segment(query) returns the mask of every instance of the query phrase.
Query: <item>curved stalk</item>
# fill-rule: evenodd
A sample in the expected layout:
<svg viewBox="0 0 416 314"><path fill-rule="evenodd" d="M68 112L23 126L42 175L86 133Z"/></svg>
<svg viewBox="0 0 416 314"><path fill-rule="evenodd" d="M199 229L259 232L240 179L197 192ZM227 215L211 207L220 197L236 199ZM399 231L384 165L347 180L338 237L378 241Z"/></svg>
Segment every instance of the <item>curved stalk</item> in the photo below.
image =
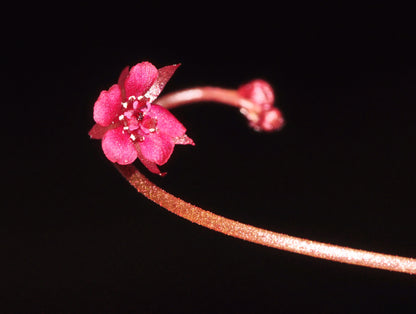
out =
<svg viewBox="0 0 416 314"><path fill-rule="evenodd" d="M252 102L240 96L236 90L227 89L216 87L198 87L175 92L173 92L167 95L159 97L156 102L160 105L168 109L171 109L179 106L201 101L209 101L218 102L233 106L241 109L252 110L256 108Z"/></svg>
<svg viewBox="0 0 416 314"><path fill-rule="evenodd" d="M192 222L202 226L222 233L234 237L262 245L323 259L368 267L412 274L416 274L416 259L390 255L366 251L318 242L291 236L263 229L249 225L220 216L193 205L182 200L165 191L150 181L132 165L123 166L115 164L120 173L124 176L137 191L145 196L149 199L173 213Z"/></svg>

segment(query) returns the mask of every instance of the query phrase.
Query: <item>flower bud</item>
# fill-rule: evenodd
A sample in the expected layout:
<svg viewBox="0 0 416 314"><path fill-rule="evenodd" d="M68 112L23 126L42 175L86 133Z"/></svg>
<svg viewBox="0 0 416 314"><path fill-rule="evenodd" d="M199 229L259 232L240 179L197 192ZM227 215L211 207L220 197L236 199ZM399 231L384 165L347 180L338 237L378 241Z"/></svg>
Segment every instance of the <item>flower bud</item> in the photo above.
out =
<svg viewBox="0 0 416 314"><path fill-rule="evenodd" d="M269 109L272 107L275 99L273 90L271 86L265 80L257 79L241 86L238 90L239 95L249 100L255 104L261 106L258 111L261 111Z"/></svg>
<svg viewBox="0 0 416 314"><path fill-rule="evenodd" d="M251 105L241 109L241 111L249 121L251 127L257 131L261 131L270 132L278 130L282 128L284 124L284 119L282 114L277 108L273 106L275 98L272 87L265 80L257 79L241 86L238 90L239 95L251 102Z"/></svg>
<svg viewBox="0 0 416 314"><path fill-rule="evenodd" d="M284 126L284 119L280 111L276 108L272 108L269 110L264 112L260 116L260 118L258 122L253 125L253 126L256 130L268 132L276 131L280 129Z"/></svg>

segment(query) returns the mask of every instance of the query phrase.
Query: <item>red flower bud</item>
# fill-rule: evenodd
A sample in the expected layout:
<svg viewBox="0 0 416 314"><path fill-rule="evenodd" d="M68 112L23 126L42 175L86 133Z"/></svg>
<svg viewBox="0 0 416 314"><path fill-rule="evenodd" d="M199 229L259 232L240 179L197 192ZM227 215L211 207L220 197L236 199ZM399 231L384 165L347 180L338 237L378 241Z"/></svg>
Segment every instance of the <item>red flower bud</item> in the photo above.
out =
<svg viewBox="0 0 416 314"><path fill-rule="evenodd" d="M273 106L275 100L275 96L272 88L269 83L261 79L257 79L241 86L238 90L238 94L242 97L250 101L251 106L245 106L241 111L247 118L250 122L250 126L256 130L269 132L278 130L284 126L284 119L280 111Z"/></svg>
<svg viewBox="0 0 416 314"><path fill-rule="evenodd" d="M261 79L257 79L250 82L239 87L238 92L241 96L262 107L260 111L270 109L273 105L275 98L273 90L269 83Z"/></svg>

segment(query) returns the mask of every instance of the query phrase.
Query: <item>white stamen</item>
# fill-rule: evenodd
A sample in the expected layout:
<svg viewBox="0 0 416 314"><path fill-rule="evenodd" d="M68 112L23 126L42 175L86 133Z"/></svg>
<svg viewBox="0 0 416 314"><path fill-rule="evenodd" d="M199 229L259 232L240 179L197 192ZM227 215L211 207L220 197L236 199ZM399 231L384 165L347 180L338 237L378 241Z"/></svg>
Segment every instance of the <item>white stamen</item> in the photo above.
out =
<svg viewBox="0 0 416 314"><path fill-rule="evenodd" d="M126 110L128 106L128 103L126 102L122 102L122 105Z"/></svg>
<svg viewBox="0 0 416 314"><path fill-rule="evenodd" d="M136 98L136 97L132 95L132 96L129 97L128 100L135 100Z"/></svg>
<svg viewBox="0 0 416 314"><path fill-rule="evenodd" d="M137 97L137 100L139 100L143 99L143 96L141 95Z"/></svg>
<svg viewBox="0 0 416 314"><path fill-rule="evenodd" d="M124 115L122 113L119 117L119 119L120 121L124 119Z"/></svg>
<svg viewBox="0 0 416 314"><path fill-rule="evenodd" d="M125 131L129 130L129 127L127 126L125 126L124 125L123 130L127 130Z"/></svg>
<svg viewBox="0 0 416 314"><path fill-rule="evenodd" d="M136 137L132 134L131 133L130 138L133 142L134 141L136 140Z"/></svg>

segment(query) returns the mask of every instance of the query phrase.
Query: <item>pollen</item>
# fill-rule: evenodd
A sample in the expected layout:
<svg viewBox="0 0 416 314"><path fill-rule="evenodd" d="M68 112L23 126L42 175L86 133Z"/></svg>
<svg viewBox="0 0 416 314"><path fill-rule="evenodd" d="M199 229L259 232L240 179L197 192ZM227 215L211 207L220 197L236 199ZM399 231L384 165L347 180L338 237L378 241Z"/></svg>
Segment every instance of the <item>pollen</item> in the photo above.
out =
<svg viewBox="0 0 416 314"><path fill-rule="evenodd" d="M119 119L120 121L124 119L124 115L122 113L119 117Z"/></svg>

